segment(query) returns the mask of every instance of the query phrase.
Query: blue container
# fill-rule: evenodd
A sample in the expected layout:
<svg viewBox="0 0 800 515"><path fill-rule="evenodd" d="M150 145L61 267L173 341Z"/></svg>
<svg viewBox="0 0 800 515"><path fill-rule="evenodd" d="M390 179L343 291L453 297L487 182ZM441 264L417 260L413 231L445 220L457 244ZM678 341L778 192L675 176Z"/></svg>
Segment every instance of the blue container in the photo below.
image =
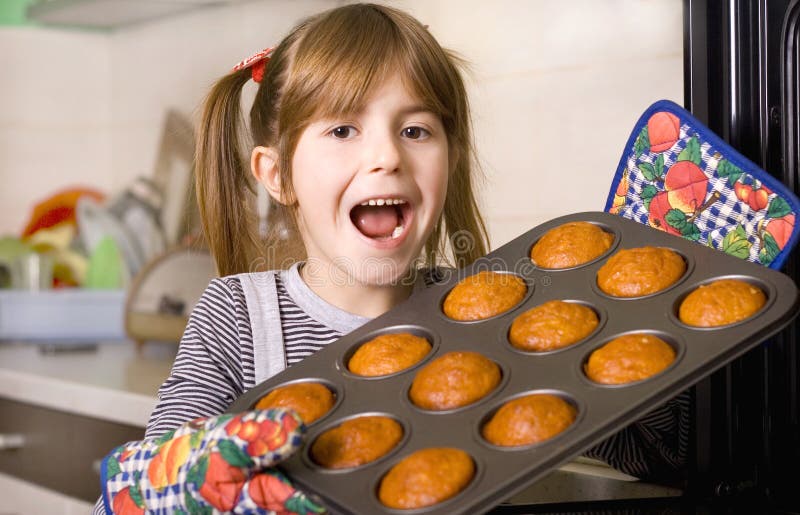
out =
<svg viewBox="0 0 800 515"><path fill-rule="evenodd" d="M126 290L98 290L64 289L32 292L19 290L0 290L0 340L26 341L71 342L120 341L125 339L124 324L124 307L126 295Z"/></svg>

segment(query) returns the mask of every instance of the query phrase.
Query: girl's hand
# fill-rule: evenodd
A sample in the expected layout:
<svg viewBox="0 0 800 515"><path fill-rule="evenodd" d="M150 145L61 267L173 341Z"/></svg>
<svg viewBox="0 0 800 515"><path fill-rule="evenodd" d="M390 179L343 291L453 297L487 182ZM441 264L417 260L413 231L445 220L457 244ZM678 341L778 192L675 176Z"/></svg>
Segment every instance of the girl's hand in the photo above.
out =
<svg viewBox="0 0 800 515"><path fill-rule="evenodd" d="M101 473L101 486L106 513L121 515L141 514L146 512L171 513L211 513L214 509L222 512L276 514L298 513L302 515L324 513L325 509L320 504L294 488L289 480L273 466L292 454L301 444L305 428L297 414L289 410L271 409L246 412L236 415L223 415L190 421L173 431L155 439L128 443L117 448L104 458Z"/></svg>

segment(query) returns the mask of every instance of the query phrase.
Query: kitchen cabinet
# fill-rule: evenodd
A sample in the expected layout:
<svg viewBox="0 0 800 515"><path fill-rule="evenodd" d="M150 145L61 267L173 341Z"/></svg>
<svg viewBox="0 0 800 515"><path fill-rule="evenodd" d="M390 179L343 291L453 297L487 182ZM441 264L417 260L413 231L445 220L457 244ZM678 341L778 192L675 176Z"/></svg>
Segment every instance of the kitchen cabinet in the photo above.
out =
<svg viewBox="0 0 800 515"><path fill-rule="evenodd" d="M0 471L24 480L84 501L95 501L99 493L99 462L111 449L124 442L143 438L143 428L33 405L0 397L0 435L4 435L7 448L0 450ZM17 437L20 441L14 442L12 436Z"/></svg>
<svg viewBox="0 0 800 515"><path fill-rule="evenodd" d="M90 512L94 504L73 498L60 493L17 478L11 475L0 473L0 509L4 513L19 515L37 515L42 513L64 515L85 515Z"/></svg>
<svg viewBox="0 0 800 515"><path fill-rule="evenodd" d="M67 352L58 347L51 353L41 353L39 345L29 344L0 343L0 513L36 514L41 513L87 513L99 495L99 460L112 449L121 443L142 438L147 420L156 402L157 389L169 373L176 346L149 344L138 351L132 342L101 344L91 351Z"/></svg>

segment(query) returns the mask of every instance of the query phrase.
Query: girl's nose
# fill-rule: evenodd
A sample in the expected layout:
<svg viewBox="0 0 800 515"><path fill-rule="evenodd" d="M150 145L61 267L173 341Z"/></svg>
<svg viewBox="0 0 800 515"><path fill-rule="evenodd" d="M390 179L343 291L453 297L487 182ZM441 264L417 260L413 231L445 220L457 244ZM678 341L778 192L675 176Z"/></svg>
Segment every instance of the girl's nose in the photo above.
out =
<svg viewBox="0 0 800 515"><path fill-rule="evenodd" d="M372 139L369 150L370 158L370 171L384 171L393 172L399 169L401 161L401 149L399 148L400 142L391 134L385 133L376 136Z"/></svg>

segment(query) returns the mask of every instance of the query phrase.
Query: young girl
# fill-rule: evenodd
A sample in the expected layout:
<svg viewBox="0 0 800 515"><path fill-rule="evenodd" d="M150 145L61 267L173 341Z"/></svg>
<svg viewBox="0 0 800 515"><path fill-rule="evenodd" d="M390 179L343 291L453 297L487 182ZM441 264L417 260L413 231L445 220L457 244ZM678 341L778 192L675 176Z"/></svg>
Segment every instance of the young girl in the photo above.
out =
<svg viewBox="0 0 800 515"><path fill-rule="evenodd" d="M219 415L245 391L385 312L436 279L441 262L462 268L487 252L487 234L474 197L472 140L465 88L454 57L441 47L422 24L408 15L389 7L357 4L337 8L303 21L276 48L244 61L215 85L206 102L197 149L197 190L205 232L220 273L201 297L186 328L171 374L159 391L159 401L147 426L145 441L122 445L103 461L103 499L95 511L137 512L143 509L167 512L210 509L245 512L320 512L324 509L291 486L289 480L270 467L300 445L302 425L291 411L252 411L234 418ZM677 405L668 405L637 429L635 424L591 452L621 469L641 476L681 465L683 448L677 440L683 421ZM265 242L259 237L254 212L254 182L263 186L279 206L270 218L273 231ZM259 83L249 121L251 142L241 141L240 91L251 78ZM240 437L239 427L270 427L269 451L255 453ZM262 264L278 261L273 253L296 255L291 241L301 242L304 255L287 270L255 272ZM456 233L470 235L472 245L464 247L447 244ZM242 158L243 148L250 148L249 159Z"/></svg>

